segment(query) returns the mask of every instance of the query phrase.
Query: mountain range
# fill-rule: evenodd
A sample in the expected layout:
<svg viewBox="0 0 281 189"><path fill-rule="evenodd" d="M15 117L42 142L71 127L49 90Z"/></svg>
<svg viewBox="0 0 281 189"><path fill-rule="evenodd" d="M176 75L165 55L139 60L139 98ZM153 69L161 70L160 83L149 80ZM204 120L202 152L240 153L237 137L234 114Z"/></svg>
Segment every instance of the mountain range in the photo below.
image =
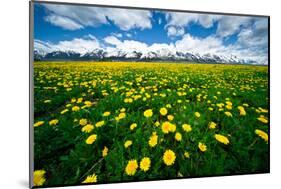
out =
<svg viewBox="0 0 281 189"><path fill-rule="evenodd" d="M192 53L188 52L177 52L179 51L173 52L168 50L164 48L156 51L148 51L144 52L135 50L131 51L118 50L110 51L100 48L95 49L92 51L84 52L84 53L72 51L54 50L55 51L46 52L39 48L40 49L34 48L34 60L39 61L56 61L61 60L65 61L70 60L91 61L104 61L108 60L113 61L182 61L204 63L218 63L241 64L257 64L255 61L247 59L241 59L234 55L224 56L209 53L205 54Z"/></svg>

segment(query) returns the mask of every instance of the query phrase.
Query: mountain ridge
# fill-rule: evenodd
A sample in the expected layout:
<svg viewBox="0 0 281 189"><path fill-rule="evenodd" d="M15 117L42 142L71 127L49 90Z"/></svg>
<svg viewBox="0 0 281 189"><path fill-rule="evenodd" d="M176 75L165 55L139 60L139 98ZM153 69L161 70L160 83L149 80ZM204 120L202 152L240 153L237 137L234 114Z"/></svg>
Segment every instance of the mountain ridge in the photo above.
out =
<svg viewBox="0 0 281 189"><path fill-rule="evenodd" d="M182 62L186 61L190 62L207 63L214 63L237 64L250 64L259 65L258 63L252 60L241 59L236 56L232 55L228 56L223 56L215 54L206 53L201 55L197 53L185 52L180 52L178 51L172 52L166 49L162 49L155 51L151 51L143 52L135 50L131 51L126 51L128 52L122 50L108 51L101 48L93 49L95 50L82 53L74 51L55 50L48 52L39 49L34 48L34 61L55 61L62 60L64 61L69 60L80 61L101 61L105 60L118 61L168 61L175 62L177 61Z"/></svg>

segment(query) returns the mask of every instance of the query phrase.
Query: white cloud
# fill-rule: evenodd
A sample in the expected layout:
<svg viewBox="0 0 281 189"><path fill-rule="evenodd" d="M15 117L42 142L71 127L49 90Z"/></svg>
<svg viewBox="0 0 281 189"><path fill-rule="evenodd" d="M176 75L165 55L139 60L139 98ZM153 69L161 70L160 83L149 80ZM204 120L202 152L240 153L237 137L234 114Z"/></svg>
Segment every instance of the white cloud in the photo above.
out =
<svg viewBox="0 0 281 189"><path fill-rule="evenodd" d="M127 58L132 57L134 56L133 52L135 51L140 52L145 52L147 49L147 44L138 41L130 40L126 40L122 41L113 36L109 36L103 39L109 44L114 46L112 47L110 46L105 48L107 53L107 57L121 55L118 53L124 53L124 54Z"/></svg>
<svg viewBox="0 0 281 189"><path fill-rule="evenodd" d="M250 58L258 62L268 63L268 23L266 18L258 18L260 19L255 19L255 21L252 25L242 29L237 36L238 37L234 51L235 50L239 51L239 56Z"/></svg>
<svg viewBox="0 0 281 189"><path fill-rule="evenodd" d="M150 11L140 10L132 10L126 9L128 10L122 9L111 9L107 8L105 12L106 16L115 24L122 30L127 31L131 29L136 28L143 30L148 28L148 29L152 27L151 21L150 20L152 16L152 14Z"/></svg>
<svg viewBox="0 0 281 189"><path fill-rule="evenodd" d="M218 22L218 27L216 33L219 37L226 37L239 32L242 28L248 27L252 22L253 18L249 17L237 16L228 16L216 15L204 14L188 13L174 12L172 13L167 13L166 16L167 23L166 27L168 30L168 36L172 36L170 35L169 34L169 26L173 26L179 28L183 27L181 28L187 27L191 23L195 23L200 25L205 28L209 28L213 26L215 22Z"/></svg>
<svg viewBox="0 0 281 189"><path fill-rule="evenodd" d="M148 46L147 44L142 42L131 40L124 40L124 41L116 45L116 48L119 50L126 51L124 52L140 51L142 52L146 50Z"/></svg>
<svg viewBox="0 0 281 189"><path fill-rule="evenodd" d="M121 43L121 41L114 36L108 36L104 38L104 41L109 44L111 45L115 45L115 46Z"/></svg>
<svg viewBox="0 0 281 189"><path fill-rule="evenodd" d="M209 28L213 26L214 22L222 18L222 16L218 15L213 15L203 14L198 17L198 21L197 22L201 25L206 28Z"/></svg>
<svg viewBox="0 0 281 189"><path fill-rule="evenodd" d="M259 46L258 47L268 44L267 43L267 38L265 36L261 37L260 36L256 36L256 32L254 30L247 28L248 29L244 29L238 34L238 38L237 43L242 46L246 48L251 48Z"/></svg>
<svg viewBox="0 0 281 189"><path fill-rule="evenodd" d="M96 27L102 24L110 24L109 20L119 27L122 30L127 31L131 29L137 28L142 30L152 27L151 20L152 15L150 11L142 10L133 10L114 8L89 7L85 6L62 5L45 4L44 5L49 12L49 14L54 15L60 18L60 17L65 18L63 23L61 22L50 22L53 24L67 29L71 28L71 29L75 28L73 27L66 28L66 26L68 21L70 25L74 23L83 27L91 26L92 27Z"/></svg>
<svg viewBox="0 0 281 189"><path fill-rule="evenodd" d="M43 54L45 54L53 51L54 50L53 46L54 45L48 42L46 42L39 40L35 39L34 42L34 49L38 51Z"/></svg>
<svg viewBox="0 0 281 189"><path fill-rule="evenodd" d="M165 15L167 23L165 27L167 30L167 35L171 37L172 36L179 36L184 34L184 27L186 27L191 23L196 23L204 27L204 28L208 28L212 27L215 22L216 21L222 17L218 15L194 14L196 13L194 13L174 12L172 13L166 13L166 15Z"/></svg>
<svg viewBox="0 0 281 189"><path fill-rule="evenodd" d="M254 24L255 29L261 31L259 30L267 31L268 29L268 22L267 18L260 18L256 20Z"/></svg>
<svg viewBox="0 0 281 189"><path fill-rule="evenodd" d="M176 49L173 43L169 44L161 43L156 43L152 44L152 45L148 47L148 51L156 52L157 54L162 56L163 57L167 57L172 54L173 55L175 55L176 51Z"/></svg>
<svg viewBox="0 0 281 189"><path fill-rule="evenodd" d="M225 57L236 57L240 59L249 60L254 61L261 64L268 64L267 51L267 47L266 42L260 40L254 39L254 32L249 30L244 30L238 38L237 42L231 45L225 46L223 43L223 39L219 37L215 36L211 36L204 38L200 38L194 37L188 34L184 35L182 39L175 42L175 50L182 52L190 52L194 54L201 54L199 55L208 54L212 54L219 55ZM241 40L245 40L247 44L241 43Z"/></svg>
<svg viewBox="0 0 281 189"><path fill-rule="evenodd" d="M175 42L175 49L176 47L177 51L184 52L189 52L202 54L202 53L206 54L207 53L216 53L223 48L223 44L222 40L213 36L210 36L206 38L198 38L194 37L189 34L185 34L182 39Z"/></svg>
<svg viewBox="0 0 281 189"><path fill-rule="evenodd" d="M218 15L210 15L202 14L190 13L178 12L174 12L172 13L168 13L166 14L167 26L171 26L170 25L183 27L188 25L193 22L201 25L206 28L213 26L214 22L220 18L222 17Z"/></svg>
<svg viewBox="0 0 281 189"><path fill-rule="evenodd" d="M63 29L72 30L82 29L83 27L82 25L66 17L61 16L57 15L50 15L46 17L45 16L45 21L49 22L54 25L57 26L59 26L63 28Z"/></svg>
<svg viewBox="0 0 281 189"><path fill-rule="evenodd" d="M37 50L42 51L46 53L54 51L72 51L77 52L82 54L93 51L94 50L101 47L99 41L95 38L92 36L93 37L88 39L80 38L75 38L72 40L66 41L68 40L62 41L57 42L59 43L54 43L44 42L39 40L35 40L34 44L34 48Z"/></svg>
<svg viewBox="0 0 281 189"><path fill-rule="evenodd" d="M84 26L97 26L101 24L107 24L108 22L105 15L101 13L100 9L93 7L82 6L66 5L45 4L44 4L44 6L49 12L49 14L52 14L66 17Z"/></svg>
<svg viewBox="0 0 281 189"><path fill-rule="evenodd" d="M186 26L192 21L195 20L195 14L184 13L178 12L170 12L172 13L168 13L165 15L167 23L167 26L177 26L181 27Z"/></svg>
<svg viewBox="0 0 281 189"><path fill-rule="evenodd" d="M248 27L251 23L253 19L251 17L233 16L222 16L218 23L217 34L217 35L221 37L226 37L239 32L242 26L243 27Z"/></svg>
<svg viewBox="0 0 281 189"><path fill-rule="evenodd" d="M60 41L58 44L54 45L55 48L62 49L65 51L73 51L78 52L83 54L84 53L92 51L95 49L100 47L99 42L97 40L93 39L88 39L90 40L79 38L74 38L73 40L69 41Z"/></svg>
<svg viewBox="0 0 281 189"><path fill-rule="evenodd" d="M183 27L181 27L169 26L167 29L167 34L169 37L172 36L182 36L184 33L185 32Z"/></svg>

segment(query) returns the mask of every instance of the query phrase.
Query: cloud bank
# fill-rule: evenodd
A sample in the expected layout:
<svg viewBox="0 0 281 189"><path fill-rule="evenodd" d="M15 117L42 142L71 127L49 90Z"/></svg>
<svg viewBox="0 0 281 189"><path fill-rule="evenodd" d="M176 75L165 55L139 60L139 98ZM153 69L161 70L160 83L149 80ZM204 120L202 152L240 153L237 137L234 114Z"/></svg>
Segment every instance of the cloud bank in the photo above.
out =
<svg viewBox="0 0 281 189"><path fill-rule="evenodd" d="M127 31L131 29L137 28L142 30L144 29L148 29L152 27L151 19L152 15L150 11L142 10L118 9L95 7L78 6L70 5L64 6L66 5L61 5L45 4L44 7L48 10L51 15L46 17L45 20L56 26L59 26L65 29L73 30L78 29L85 27L97 27L103 24L109 24L112 22L123 31Z"/></svg>
<svg viewBox="0 0 281 189"><path fill-rule="evenodd" d="M94 7L67 5L42 4L46 12L43 19L45 22L69 32L83 30L87 30L87 28L97 28L103 26L113 26L118 29L112 32L105 37L97 37L96 33L90 32L85 36L76 36L69 40L59 40L58 42L46 41L36 39L34 43L36 50L45 53L56 51L74 51L82 54L93 51L97 49L104 49L110 54L115 54L119 51L130 53L138 51L145 55L152 51L164 55L174 54L178 52L204 55L205 54L212 54L222 56L235 56L244 59L251 60L259 64L268 64L268 22L267 18L261 17L253 17L222 15L175 12L166 12L156 11L163 17L156 17L155 11L114 8ZM144 30L149 31L156 30L165 33L168 42L164 43L153 42L154 36L149 36L150 43L137 39L140 32ZM212 28L213 32L207 36L195 36L190 33L194 25L199 26L201 31Z"/></svg>

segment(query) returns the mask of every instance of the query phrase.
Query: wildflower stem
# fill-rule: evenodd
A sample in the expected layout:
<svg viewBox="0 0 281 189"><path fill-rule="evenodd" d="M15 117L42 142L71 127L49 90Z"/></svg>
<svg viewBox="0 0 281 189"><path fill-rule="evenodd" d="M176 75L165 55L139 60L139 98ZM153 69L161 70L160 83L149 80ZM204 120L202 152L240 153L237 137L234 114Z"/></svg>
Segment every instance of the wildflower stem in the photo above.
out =
<svg viewBox="0 0 281 189"><path fill-rule="evenodd" d="M97 161L99 162L97 162L87 171L86 172L86 173L81 176L79 180L83 180L81 179L83 178L92 170L100 163L104 160L104 157L101 158ZM109 152L111 152L115 151L116 148L114 148L114 149Z"/></svg>
<svg viewBox="0 0 281 189"><path fill-rule="evenodd" d="M248 149L252 148L257 141L259 139L256 138L248 147Z"/></svg>

